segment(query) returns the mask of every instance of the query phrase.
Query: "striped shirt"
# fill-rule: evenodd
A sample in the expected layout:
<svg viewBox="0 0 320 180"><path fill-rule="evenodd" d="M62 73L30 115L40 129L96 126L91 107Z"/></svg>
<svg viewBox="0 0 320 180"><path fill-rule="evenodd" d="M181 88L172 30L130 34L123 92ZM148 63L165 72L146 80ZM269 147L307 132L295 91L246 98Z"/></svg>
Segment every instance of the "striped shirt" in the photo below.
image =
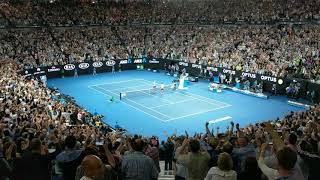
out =
<svg viewBox="0 0 320 180"><path fill-rule="evenodd" d="M149 157L140 152L135 151L123 157L122 166L123 179L126 180L150 180L157 179L159 173L157 168L153 160Z"/></svg>

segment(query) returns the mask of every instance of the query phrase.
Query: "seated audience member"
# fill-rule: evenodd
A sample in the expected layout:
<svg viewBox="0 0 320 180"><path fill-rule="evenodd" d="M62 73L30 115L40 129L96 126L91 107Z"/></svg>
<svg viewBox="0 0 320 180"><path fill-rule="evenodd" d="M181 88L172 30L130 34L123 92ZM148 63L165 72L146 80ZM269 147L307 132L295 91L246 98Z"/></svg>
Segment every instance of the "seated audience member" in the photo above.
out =
<svg viewBox="0 0 320 180"><path fill-rule="evenodd" d="M210 158L210 155L205 151L200 151L200 145L199 141L194 139L190 140L187 137L183 142L180 151L176 153L178 153L177 158L178 156L177 161L183 165L187 168L187 178L185 179L192 180L200 180L204 179L208 170L208 166ZM189 153L187 154L182 154L187 146L189 147Z"/></svg>
<svg viewBox="0 0 320 180"><path fill-rule="evenodd" d="M236 180L237 178L237 174L233 169L232 171L233 166L233 162L231 156L227 153L221 153L218 158L218 166L216 167L212 167L205 178L205 180Z"/></svg>
<svg viewBox="0 0 320 180"><path fill-rule="evenodd" d="M128 154L123 157L122 163L122 167L123 179L126 180L156 180L158 177L158 169L156 165L153 160L149 157L143 154L143 150L145 145L142 139L138 138L133 138L130 143L131 149L132 147L132 152L129 152Z"/></svg>

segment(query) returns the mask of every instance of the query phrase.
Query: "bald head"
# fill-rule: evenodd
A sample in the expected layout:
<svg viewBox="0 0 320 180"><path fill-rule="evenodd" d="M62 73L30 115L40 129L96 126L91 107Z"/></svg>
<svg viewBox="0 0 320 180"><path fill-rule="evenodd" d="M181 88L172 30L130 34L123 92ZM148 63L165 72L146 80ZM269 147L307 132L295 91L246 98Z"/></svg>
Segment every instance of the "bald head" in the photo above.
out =
<svg viewBox="0 0 320 180"><path fill-rule="evenodd" d="M84 175L93 179L96 180L103 178L104 174L104 167L102 162L100 158L94 155L87 155L83 160L81 164L83 168L84 172Z"/></svg>

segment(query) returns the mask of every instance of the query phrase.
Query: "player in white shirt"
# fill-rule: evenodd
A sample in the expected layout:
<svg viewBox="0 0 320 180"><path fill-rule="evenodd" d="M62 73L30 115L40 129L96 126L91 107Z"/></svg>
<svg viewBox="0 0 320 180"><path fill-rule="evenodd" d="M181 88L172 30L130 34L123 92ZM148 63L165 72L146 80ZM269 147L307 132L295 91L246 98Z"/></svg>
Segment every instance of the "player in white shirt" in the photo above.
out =
<svg viewBox="0 0 320 180"><path fill-rule="evenodd" d="M164 88L165 88L163 83L160 84L160 89L162 95L164 92Z"/></svg>
<svg viewBox="0 0 320 180"><path fill-rule="evenodd" d="M152 93L155 93L156 91L156 86L157 88L156 81L153 81L152 89Z"/></svg>

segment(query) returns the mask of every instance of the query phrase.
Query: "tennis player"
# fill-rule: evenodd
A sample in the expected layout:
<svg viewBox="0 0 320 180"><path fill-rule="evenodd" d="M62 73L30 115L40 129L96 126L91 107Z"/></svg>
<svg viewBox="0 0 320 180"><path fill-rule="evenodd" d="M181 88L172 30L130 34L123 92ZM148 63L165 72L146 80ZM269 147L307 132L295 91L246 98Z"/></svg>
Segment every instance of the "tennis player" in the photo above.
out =
<svg viewBox="0 0 320 180"><path fill-rule="evenodd" d="M156 93L156 87L157 89L156 81L153 81L152 90L153 93Z"/></svg>
<svg viewBox="0 0 320 180"><path fill-rule="evenodd" d="M114 96L111 96L111 98L109 100L112 103L112 102L115 102L115 99ZM120 98L121 98L121 95L120 95ZM121 94L121 93L120 93Z"/></svg>
<svg viewBox="0 0 320 180"><path fill-rule="evenodd" d="M177 88L177 84L175 80L172 81L172 87L171 85L172 90L176 90Z"/></svg>
<svg viewBox="0 0 320 180"><path fill-rule="evenodd" d="M160 89L162 95L164 92L164 88L165 88L163 83L160 84Z"/></svg>

